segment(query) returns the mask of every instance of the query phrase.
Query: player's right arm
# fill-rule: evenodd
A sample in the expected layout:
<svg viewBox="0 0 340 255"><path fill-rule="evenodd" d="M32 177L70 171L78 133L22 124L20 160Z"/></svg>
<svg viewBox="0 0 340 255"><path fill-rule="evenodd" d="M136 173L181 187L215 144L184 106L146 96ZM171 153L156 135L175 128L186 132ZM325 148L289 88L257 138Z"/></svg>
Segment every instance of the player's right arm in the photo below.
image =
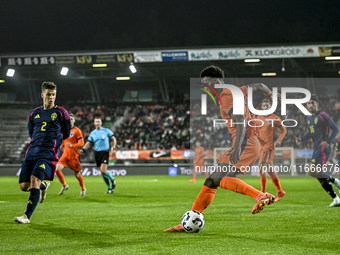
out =
<svg viewBox="0 0 340 255"><path fill-rule="evenodd" d="M265 96L270 97L272 96L272 92L271 91L265 84L261 83L253 83L255 84L251 84L247 86L252 88L254 92L262 92ZM279 102L281 101L281 96L279 93L277 94Z"/></svg>
<svg viewBox="0 0 340 255"><path fill-rule="evenodd" d="M240 156L241 150L241 146L245 136L246 130L246 125L236 124L236 138L234 148L230 154L230 161L232 164L236 164L238 161ZM234 123L246 123L246 120L244 116L242 115L234 115L232 112L230 116L231 117Z"/></svg>
<svg viewBox="0 0 340 255"><path fill-rule="evenodd" d="M302 137L301 138L295 137L296 144L299 145L304 141L308 140L313 137L311 136L313 135L311 135L309 127L308 128L308 133ZM307 121L305 122L308 122L309 117L307 117Z"/></svg>

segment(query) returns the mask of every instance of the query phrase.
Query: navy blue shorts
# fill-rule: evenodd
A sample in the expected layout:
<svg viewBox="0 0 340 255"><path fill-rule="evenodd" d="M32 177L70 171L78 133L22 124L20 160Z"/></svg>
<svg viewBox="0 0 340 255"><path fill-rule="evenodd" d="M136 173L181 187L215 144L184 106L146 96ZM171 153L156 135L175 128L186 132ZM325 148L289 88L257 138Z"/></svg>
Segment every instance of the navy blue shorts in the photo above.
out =
<svg viewBox="0 0 340 255"><path fill-rule="evenodd" d="M53 180L55 175L57 161L53 161L46 159L40 159L36 160L25 160L23 164L22 165L20 174L19 179L19 183L26 182L30 182L31 176L31 175L35 176L41 180Z"/></svg>
<svg viewBox="0 0 340 255"><path fill-rule="evenodd" d="M330 151L328 150L321 150L321 152L315 153L313 153L311 164L312 162L312 164L322 166L322 165L326 164L327 161L330 155Z"/></svg>

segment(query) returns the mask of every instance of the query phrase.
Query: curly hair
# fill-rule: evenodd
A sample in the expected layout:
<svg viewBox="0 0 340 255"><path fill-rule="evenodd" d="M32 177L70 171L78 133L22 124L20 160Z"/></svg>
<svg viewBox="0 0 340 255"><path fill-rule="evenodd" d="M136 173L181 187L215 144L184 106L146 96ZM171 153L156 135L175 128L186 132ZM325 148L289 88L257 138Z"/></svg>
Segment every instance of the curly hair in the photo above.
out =
<svg viewBox="0 0 340 255"><path fill-rule="evenodd" d="M205 77L216 78L224 78L224 71L220 68L216 66L212 65L205 68L201 71L200 76L201 78Z"/></svg>

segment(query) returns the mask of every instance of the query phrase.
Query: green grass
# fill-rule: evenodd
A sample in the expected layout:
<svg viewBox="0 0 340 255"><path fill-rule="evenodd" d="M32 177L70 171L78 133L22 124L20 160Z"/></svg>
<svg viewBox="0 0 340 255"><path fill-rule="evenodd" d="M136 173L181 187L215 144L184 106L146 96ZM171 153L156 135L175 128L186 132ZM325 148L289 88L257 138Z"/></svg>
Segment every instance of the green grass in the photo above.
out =
<svg viewBox="0 0 340 255"><path fill-rule="evenodd" d="M288 194L281 201L265 208L260 214L252 215L250 211L255 202L252 198L225 190L219 189L212 204L204 212L206 227L198 234L178 233L163 233L163 230L179 223L183 214L190 209L203 184L203 179L199 179L195 184L189 183L189 177L147 176L136 176L116 177L117 187L113 195L105 195L106 187L101 177L83 177L88 191L86 198L79 198L80 189L74 176L67 176L66 180L71 188L61 196L57 196L61 186L56 178L50 187L45 202L38 205L31 219L31 224L14 224L14 217L24 214L29 193L20 192L17 177L0 177L0 201L6 201L0 203L0 254L153 254L339 254L338 248L339 238L340 208L326 208L332 201L314 178L282 178L281 183ZM260 188L260 180L255 178L242 178L256 188ZM268 179L268 192L276 193L274 186Z"/></svg>

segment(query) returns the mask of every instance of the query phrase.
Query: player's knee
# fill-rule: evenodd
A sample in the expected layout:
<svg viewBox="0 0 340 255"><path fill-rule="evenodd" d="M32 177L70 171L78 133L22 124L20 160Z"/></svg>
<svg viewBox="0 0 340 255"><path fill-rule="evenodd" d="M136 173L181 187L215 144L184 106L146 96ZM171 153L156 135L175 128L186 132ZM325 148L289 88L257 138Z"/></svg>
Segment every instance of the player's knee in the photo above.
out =
<svg viewBox="0 0 340 255"><path fill-rule="evenodd" d="M205 181L204 185L211 188L215 188L219 187L220 182L223 177L220 173L216 173L216 172L212 174L207 177Z"/></svg>
<svg viewBox="0 0 340 255"><path fill-rule="evenodd" d="M41 184L41 180L37 177L32 175L31 178L31 187L33 188L37 188L39 189Z"/></svg>
<svg viewBox="0 0 340 255"><path fill-rule="evenodd" d="M24 191L28 191L30 186L30 183L25 183L27 182L23 183L20 183L19 185L21 190Z"/></svg>
<svg viewBox="0 0 340 255"><path fill-rule="evenodd" d="M77 179L80 175L80 172L74 172L76 178L77 176Z"/></svg>
<svg viewBox="0 0 340 255"><path fill-rule="evenodd" d="M216 185L214 180L215 179L211 178L211 176L208 176L205 181L204 184L206 186L210 188L216 188L219 186L217 185Z"/></svg>

